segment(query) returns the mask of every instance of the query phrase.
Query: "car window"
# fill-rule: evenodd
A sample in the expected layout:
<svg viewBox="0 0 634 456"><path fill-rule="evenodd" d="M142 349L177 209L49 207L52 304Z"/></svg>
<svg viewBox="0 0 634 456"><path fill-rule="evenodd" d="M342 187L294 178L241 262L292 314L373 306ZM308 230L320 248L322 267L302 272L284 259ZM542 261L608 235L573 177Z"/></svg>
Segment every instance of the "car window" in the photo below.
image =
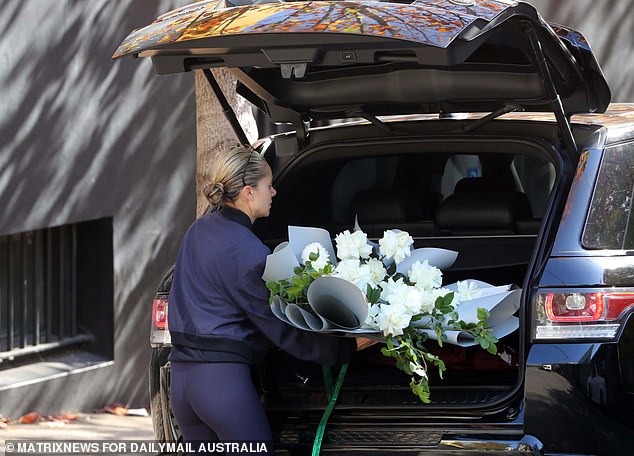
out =
<svg viewBox="0 0 634 456"><path fill-rule="evenodd" d="M631 210L634 181L634 143L629 143L608 148L605 150L586 222L582 239L582 245L588 249L634 249L634 222L631 218Z"/></svg>
<svg viewBox="0 0 634 456"><path fill-rule="evenodd" d="M468 155L458 154L450 157L447 161L443 172L441 186L441 192L444 199L454 193L456 183L463 178L481 177L482 173L480 160L477 155Z"/></svg>
<svg viewBox="0 0 634 456"><path fill-rule="evenodd" d="M550 195L555 173L553 165L542 158L504 153L459 154L426 152L373 156L342 157L321 161L314 161L306 166L297 166L277 185L278 191L269 220L260 221L262 238L275 239L286 237L286 225L320 226L333 233L352 228L356 218L367 233L379 234L391 227L401 227L415 236L426 237L443 233L451 235L456 234L461 225L468 226L471 232L480 230L474 219L482 219L478 205L465 201L479 191L487 191L489 196L500 203L494 207L483 199L479 201L497 216L502 216L506 209L513 211L511 225L492 232L490 227L481 227L483 234L536 234Z"/></svg>

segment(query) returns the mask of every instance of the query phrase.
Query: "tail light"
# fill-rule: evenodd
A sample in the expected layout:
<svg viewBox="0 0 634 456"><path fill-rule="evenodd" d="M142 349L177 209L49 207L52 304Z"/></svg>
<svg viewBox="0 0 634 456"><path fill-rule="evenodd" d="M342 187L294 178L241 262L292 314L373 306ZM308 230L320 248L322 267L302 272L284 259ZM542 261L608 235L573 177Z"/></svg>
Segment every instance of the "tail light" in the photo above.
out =
<svg viewBox="0 0 634 456"><path fill-rule="evenodd" d="M634 309L634 291L616 291L612 289L589 290L585 289L574 290L564 289L540 290L537 294L535 301L535 314L533 335L535 340L552 339L610 339L616 336L621 325L622 318L629 309Z"/></svg>
<svg viewBox="0 0 634 456"><path fill-rule="evenodd" d="M168 302L167 298L157 298L153 300L152 322L150 340L151 345L155 346L160 345L166 345L171 343L171 340L168 329Z"/></svg>

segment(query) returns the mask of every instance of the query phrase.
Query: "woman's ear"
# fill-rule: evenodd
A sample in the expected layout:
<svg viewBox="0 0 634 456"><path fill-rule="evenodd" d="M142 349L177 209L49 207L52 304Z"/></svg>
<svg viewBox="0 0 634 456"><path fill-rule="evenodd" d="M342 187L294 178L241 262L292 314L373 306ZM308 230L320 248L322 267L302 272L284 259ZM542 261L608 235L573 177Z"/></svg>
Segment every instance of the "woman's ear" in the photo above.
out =
<svg viewBox="0 0 634 456"><path fill-rule="evenodd" d="M240 192L243 196L245 200L252 200L253 198L253 189L252 187L247 185L242 188Z"/></svg>

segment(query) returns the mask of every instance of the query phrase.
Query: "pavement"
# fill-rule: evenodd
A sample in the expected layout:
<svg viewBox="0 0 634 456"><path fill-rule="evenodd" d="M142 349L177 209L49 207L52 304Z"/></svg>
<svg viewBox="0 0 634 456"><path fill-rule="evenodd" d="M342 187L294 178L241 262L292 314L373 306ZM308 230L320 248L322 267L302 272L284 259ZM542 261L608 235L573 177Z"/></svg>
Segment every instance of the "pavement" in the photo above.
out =
<svg viewBox="0 0 634 456"><path fill-rule="evenodd" d="M9 447L5 447L5 443L12 440L33 442L40 441L71 441L86 440L103 442L108 441L141 441L148 442L153 441L152 421L150 416L120 416L108 413L92 413L88 414L80 413L70 419L51 421L37 421L31 424L22 424L11 422L4 428L0 428L0 454L10 455ZM137 452L116 451L106 451L102 454L119 455L136 453ZM85 453L51 452L50 454L93 454ZM45 454L42 452L30 452L30 454ZM131 448L128 443L127 448Z"/></svg>

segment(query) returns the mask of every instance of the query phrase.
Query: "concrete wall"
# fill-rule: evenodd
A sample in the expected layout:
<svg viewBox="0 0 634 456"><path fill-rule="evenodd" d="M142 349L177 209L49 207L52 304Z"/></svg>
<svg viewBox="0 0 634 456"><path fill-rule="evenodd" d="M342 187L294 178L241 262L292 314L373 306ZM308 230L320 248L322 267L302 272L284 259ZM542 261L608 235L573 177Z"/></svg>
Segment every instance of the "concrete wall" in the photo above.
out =
<svg viewBox="0 0 634 456"><path fill-rule="evenodd" d="M159 14L189 2L173 0L3 0L0 10L0 63L0 235L106 217L113 217L114 333L114 362L109 366L61 377L55 380L0 392L0 414L10 416L32 410L48 413L64 410L89 410L115 400L135 407L148 404L147 377L149 328L152 296L163 272L173 261L183 233L195 215L194 175L196 154L195 113L193 74L156 77L149 60L124 59L112 62L111 55L130 30L150 23Z"/></svg>
<svg viewBox="0 0 634 456"><path fill-rule="evenodd" d="M547 21L569 26L581 32L589 42L603 70L607 80L612 90L612 102L634 102L634 58L634 10L632 1L602 0L526 0L535 7Z"/></svg>

